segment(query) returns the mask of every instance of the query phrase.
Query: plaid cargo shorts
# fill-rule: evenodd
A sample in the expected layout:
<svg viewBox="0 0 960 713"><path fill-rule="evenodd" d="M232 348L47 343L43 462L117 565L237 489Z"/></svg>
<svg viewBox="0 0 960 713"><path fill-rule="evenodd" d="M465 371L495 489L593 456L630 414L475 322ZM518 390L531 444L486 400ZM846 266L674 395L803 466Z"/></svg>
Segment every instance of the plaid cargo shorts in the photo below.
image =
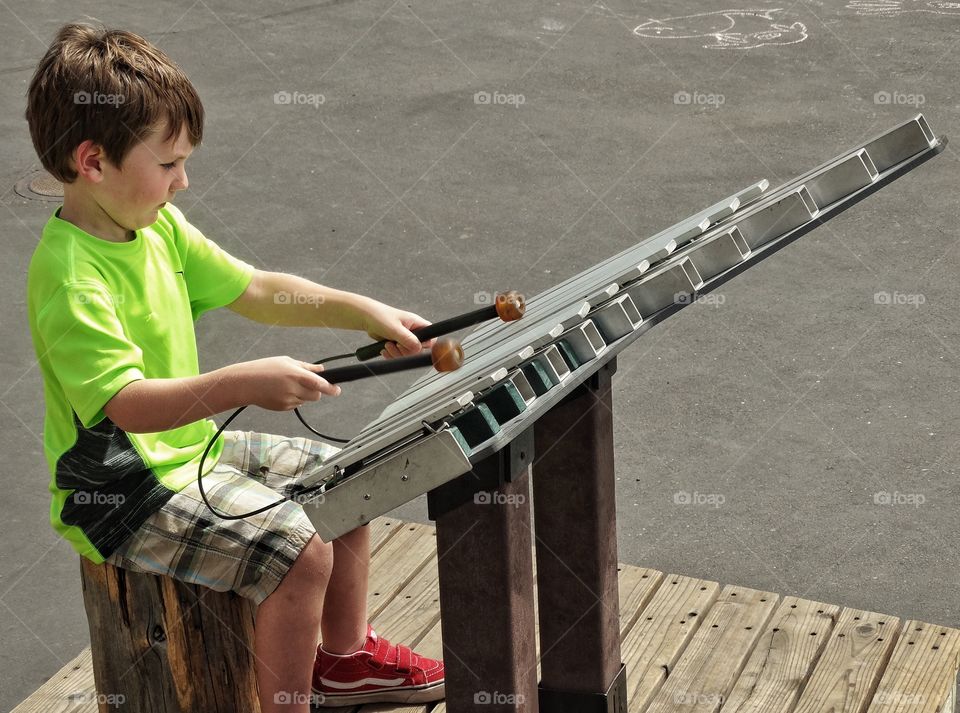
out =
<svg viewBox="0 0 960 713"><path fill-rule="evenodd" d="M202 499L195 481L178 492L107 559L110 564L129 570L167 576L220 591L234 591L259 605L278 585L316 531L298 503L287 501L262 513L240 520L225 520L212 513ZM236 515L255 510L278 500L278 495L289 496L292 487L338 451L337 447L317 441L244 431L225 431L222 435L224 446L220 460L202 479L208 501L219 511Z"/></svg>

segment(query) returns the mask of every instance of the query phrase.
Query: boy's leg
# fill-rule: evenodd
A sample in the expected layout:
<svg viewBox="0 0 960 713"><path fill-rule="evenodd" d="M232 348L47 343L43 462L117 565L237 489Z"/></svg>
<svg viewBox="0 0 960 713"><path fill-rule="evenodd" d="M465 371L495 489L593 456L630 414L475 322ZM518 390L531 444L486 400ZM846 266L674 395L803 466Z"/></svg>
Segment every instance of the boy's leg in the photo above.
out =
<svg viewBox="0 0 960 713"><path fill-rule="evenodd" d="M314 596L323 604L322 627L322 640L325 650L331 653L352 653L364 645L367 629L367 590L369 571L369 527L359 527L333 541L333 568L326 591L317 591ZM251 432L229 432L234 448L224 452L223 460L228 460L276 492L289 497L304 476L314 471L339 450L336 446L304 438L298 438Z"/></svg>
<svg viewBox="0 0 960 713"><path fill-rule="evenodd" d="M326 545L315 535L275 591L261 603L257 611L255 650L262 713L306 713L318 641L322 620L324 648L332 653L352 653L364 644L367 631L366 593L369 564L369 527L361 527Z"/></svg>
<svg viewBox="0 0 960 713"><path fill-rule="evenodd" d="M308 543L279 585L258 607L255 628L255 650L257 677L262 713L308 713L314 660L318 643L324 594L331 586L330 576L333 566L334 548L315 535Z"/></svg>
<svg viewBox="0 0 960 713"><path fill-rule="evenodd" d="M328 581L316 582L304 592L295 595L303 598L295 607L302 607L309 601L310 612L321 605L320 619L323 647L314 650L313 690L321 696L316 702L323 706L340 706L371 702L430 702L444 697L443 662L420 656L405 646L392 644L368 627L366 606L369 569L369 527L360 527L329 544L332 555ZM232 434L236 444L223 459L272 490L297 502L301 480L336 452L337 448L302 438L292 438L252 432ZM307 709L294 706L279 710L305 713ZM313 528L300 507L299 512L307 526ZM291 617L295 623L303 617ZM275 641L279 648L284 641Z"/></svg>
<svg viewBox="0 0 960 713"><path fill-rule="evenodd" d="M210 514L194 482L175 495L107 560L115 566L167 576L220 591L233 590L257 603L253 652L263 713L309 713L313 667L319 641L322 602L333 568L333 544L323 543L298 504L286 502L257 515L238 520L224 520ZM277 493L234 468L217 466L203 478L208 499L215 508L237 513L253 511L275 501Z"/></svg>
<svg viewBox="0 0 960 713"><path fill-rule="evenodd" d="M369 571L369 527L364 526L347 533L333 542L333 569L326 592L317 593L323 603L322 624L322 640L325 651L336 654L348 654L358 650L364 643L367 630L367 590Z"/></svg>

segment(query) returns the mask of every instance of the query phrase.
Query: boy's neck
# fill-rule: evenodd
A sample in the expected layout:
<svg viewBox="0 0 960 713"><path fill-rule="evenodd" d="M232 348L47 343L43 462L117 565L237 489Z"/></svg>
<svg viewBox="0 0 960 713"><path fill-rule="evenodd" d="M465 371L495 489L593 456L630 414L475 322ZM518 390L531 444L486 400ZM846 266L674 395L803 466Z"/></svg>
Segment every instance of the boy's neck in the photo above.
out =
<svg viewBox="0 0 960 713"><path fill-rule="evenodd" d="M109 242L119 243L128 242L136 238L135 231L127 229L115 222L91 196L70 190L65 185L63 206L60 210L59 217L91 235Z"/></svg>

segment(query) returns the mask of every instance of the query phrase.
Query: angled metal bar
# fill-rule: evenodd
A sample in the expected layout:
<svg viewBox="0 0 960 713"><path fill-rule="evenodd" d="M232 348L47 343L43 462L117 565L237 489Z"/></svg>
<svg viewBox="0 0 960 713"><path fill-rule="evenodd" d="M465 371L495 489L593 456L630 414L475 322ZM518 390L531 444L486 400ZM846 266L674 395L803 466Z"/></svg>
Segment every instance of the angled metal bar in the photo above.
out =
<svg viewBox="0 0 960 713"><path fill-rule="evenodd" d="M872 183L877 177L879 173L865 148L842 160L833 170L812 178L805 185L818 206L825 207L858 190Z"/></svg>
<svg viewBox="0 0 960 713"><path fill-rule="evenodd" d="M701 276L705 281L741 262L748 257L751 251L739 228L735 226L726 232L718 234L707 241L697 249L689 252L689 258Z"/></svg>

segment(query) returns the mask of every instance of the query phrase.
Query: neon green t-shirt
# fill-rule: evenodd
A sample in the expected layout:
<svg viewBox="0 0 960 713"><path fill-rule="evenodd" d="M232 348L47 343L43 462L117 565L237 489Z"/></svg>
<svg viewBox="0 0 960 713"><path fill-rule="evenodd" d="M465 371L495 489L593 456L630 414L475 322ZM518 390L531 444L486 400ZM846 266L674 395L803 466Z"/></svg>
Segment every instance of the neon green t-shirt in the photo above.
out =
<svg viewBox="0 0 960 713"><path fill-rule="evenodd" d="M136 231L135 239L120 244L100 239L59 218L59 208L45 226L28 268L28 320L45 389L44 450L50 473L51 524L81 555L100 563L172 496L196 478L201 453L218 428L210 418L159 433L126 433L105 417L103 406L125 385L139 379L187 377L199 375L194 323L205 312L229 304L244 292L254 273L254 267L231 256L189 224L180 211L168 203L152 226ZM219 440L205 460L205 472L214 466L223 451Z"/></svg>

